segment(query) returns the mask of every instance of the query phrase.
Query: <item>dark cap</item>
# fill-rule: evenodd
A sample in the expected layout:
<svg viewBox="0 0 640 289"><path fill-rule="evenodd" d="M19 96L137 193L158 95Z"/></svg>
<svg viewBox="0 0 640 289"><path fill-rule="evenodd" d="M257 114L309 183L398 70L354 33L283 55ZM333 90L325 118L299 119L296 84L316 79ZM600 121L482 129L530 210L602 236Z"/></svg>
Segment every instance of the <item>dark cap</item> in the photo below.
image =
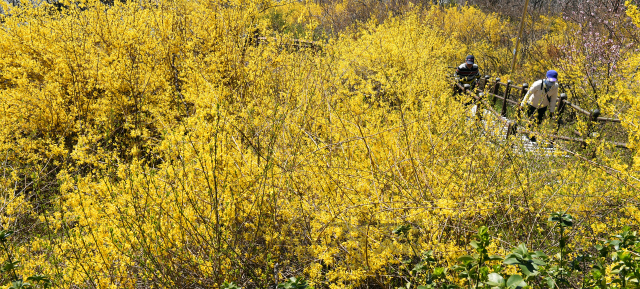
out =
<svg viewBox="0 0 640 289"><path fill-rule="evenodd" d="M475 62L475 57L472 55L468 55L466 58L466 63L469 64L474 64Z"/></svg>

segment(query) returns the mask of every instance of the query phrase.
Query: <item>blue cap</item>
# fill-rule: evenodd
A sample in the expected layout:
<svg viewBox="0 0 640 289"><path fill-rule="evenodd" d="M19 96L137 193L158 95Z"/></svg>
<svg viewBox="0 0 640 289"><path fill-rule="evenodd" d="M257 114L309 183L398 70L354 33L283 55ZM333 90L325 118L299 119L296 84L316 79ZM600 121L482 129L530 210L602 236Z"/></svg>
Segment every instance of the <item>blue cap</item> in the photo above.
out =
<svg viewBox="0 0 640 289"><path fill-rule="evenodd" d="M466 63L469 64L474 64L475 60L474 56L472 55L468 55L466 58Z"/></svg>
<svg viewBox="0 0 640 289"><path fill-rule="evenodd" d="M556 82L558 77L558 73L554 70L550 70L546 73L546 77L549 81Z"/></svg>

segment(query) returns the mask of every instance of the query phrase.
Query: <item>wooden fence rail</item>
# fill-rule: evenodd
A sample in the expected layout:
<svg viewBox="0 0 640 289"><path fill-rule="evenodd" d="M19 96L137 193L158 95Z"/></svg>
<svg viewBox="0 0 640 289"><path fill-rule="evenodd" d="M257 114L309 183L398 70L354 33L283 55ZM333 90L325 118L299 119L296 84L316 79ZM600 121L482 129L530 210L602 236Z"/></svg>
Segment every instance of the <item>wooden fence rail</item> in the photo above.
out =
<svg viewBox="0 0 640 289"><path fill-rule="evenodd" d="M486 95L494 97L503 100L503 103L511 103L515 106L519 104L519 102L509 99L508 98L509 93L506 93L512 89L521 91L521 99L523 99L528 89L528 84L525 83L521 86L514 85L509 82L508 83L500 82L500 78L496 78L492 84L489 80L490 76L486 76L480 81L479 88L479 92L482 92ZM567 105L573 109L591 118L595 117L595 121L604 122L621 123L620 119L599 116L599 110L589 111L580 107L577 105L567 100L566 95L563 99L561 95L558 105L559 108L565 105ZM505 97L498 94L501 86L505 86L505 94L508 101L505 102ZM489 84L494 88L489 91L485 91L485 87ZM504 116L505 109L500 113Z"/></svg>
<svg viewBox="0 0 640 289"><path fill-rule="evenodd" d="M500 78L495 78L495 81L489 82L490 76L486 75L478 84L478 95L472 91L468 85L463 86L456 80L456 84L463 93L471 95L475 99L480 102L493 114L500 120L505 121L507 126L507 137L512 133L532 133L531 131L517 127L517 122L506 118L507 112L507 104L514 106L519 106L519 102L508 98L512 90L520 91L520 99L524 99L529 87L526 82L520 86L513 84L510 79L507 83L501 82ZM272 37L262 37L255 34L247 39L256 45L274 42L284 46L298 49L303 48L309 48L317 51L321 51L324 45L320 42L295 39L288 39ZM589 111L578 106L567 100L566 94L562 93L559 99L558 108L559 118L567 105L568 106L589 117L590 123L595 121L602 122L621 123L620 119L605 117L600 117L600 110ZM488 96L492 96L495 104L495 99L501 99L503 103L500 114L480 96L484 94ZM551 139L558 139L586 144L587 140L580 138L575 138L550 134L546 134ZM615 146L628 149L628 145L624 143L609 141L605 141ZM499 95L500 90L503 85L505 87L503 96Z"/></svg>
<svg viewBox="0 0 640 289"><path fill-rule="evenodd" d="M520 90L523 99L528 87L526 83L521 86L516 86L509 83L502 83L498 77L491 87L486 90L489 76L487 76L484 83L479 83L478 95L471 90L469 85L463 85L458 82L455 83L462 92L471 96L477 101L481 103L499 120L505 123L507 127L507 138L514 133L529 134L534 132L526 129L517 127L517 121L506 118L506 104L510 103L515 106L519 105L519 102L508 99L510 89L515 89ZM619 123L619 119L599 117L599 110L589 112L566 100L566 95L563 94L560 98L559 111L561 106L567 105L579 111L588 115L590 121L612 122ZM494 108L494 106L488 103L482 98L485 94L503 100L502 110L499 114ZM587 140L582 138L576 138L552 134L545 134L550 139L556 139L587 144ZM610 141L605 141L616 147L628 149L628 145L625 143ZM505 92L503 96L498 95L500 86L505 86Z"/></svg>
<svg viewBox="0 0 640 289"><path fill-rule="evenodd" d="M322 51L323 45L321 42L296 39L291 39L272 37L267 37L255 36L251 41L255 43L256 45L261 44L265 44L273 42L279 45L298 49L305 48L312 49L318 51Z"/></svg>

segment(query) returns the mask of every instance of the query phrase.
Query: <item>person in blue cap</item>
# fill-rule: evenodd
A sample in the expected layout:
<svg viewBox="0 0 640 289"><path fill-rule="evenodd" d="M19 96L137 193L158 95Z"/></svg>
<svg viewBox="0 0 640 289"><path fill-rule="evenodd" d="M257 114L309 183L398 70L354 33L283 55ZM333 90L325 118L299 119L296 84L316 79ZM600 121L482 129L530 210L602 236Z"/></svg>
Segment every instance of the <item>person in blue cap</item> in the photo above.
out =
<svg viewBox="0 0 640 289"><path fill-rule="evenodd" d="M546 78L537 81L533 83L520 104L520 108L525 111L528 119L534 118L534 122L536 126L541 123L548 108L550 116L552 118L558 99L559 86L557 82L558 74L555 70L549 70L546 74ZM530 137L531 142L536 142L535 135Z"/></svg>
<svg viewBox="0 0 640 289"><path fill-rule="evenodd" d="M479 68L477 64L475 64L475 57L472 55L468 55L466 58L464 63L457 67L455 74L460 80L460 83L465 84L469 84L473 90L476 85L479 78L480 80Z"/></svg>

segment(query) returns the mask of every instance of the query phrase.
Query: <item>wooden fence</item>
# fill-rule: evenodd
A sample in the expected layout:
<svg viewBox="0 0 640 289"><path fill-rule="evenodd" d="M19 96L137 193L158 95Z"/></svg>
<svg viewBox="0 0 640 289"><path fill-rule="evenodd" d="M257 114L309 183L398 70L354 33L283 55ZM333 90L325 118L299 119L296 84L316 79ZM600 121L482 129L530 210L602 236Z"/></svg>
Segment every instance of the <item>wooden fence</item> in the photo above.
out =
<svg viewBox="0 0 640 289"><path fill-rule="evenodd" d="M517 127L517 121L507 119L507 105L519 107L519 102L523 99L528 90L528 83L521 86L514 85L511 80L504 83L498 78L491 82L489 76L486 76L478 82L478 87L476 91L471 90L468 84L463 85L456 81L456 84L463 93L468 94L481 103L493 114L500 119L506 122L507 128L507 137L512 134L517 133L523 133L528 134L533 132L526 129ZM575 104L568 101L566 94L562 93L558 100L557 106L558 126L560 126L560 121L567 108L575 109L576 113L585 115L588 120L588 136L593 130L594 124L599 122L620 123L620 119L600 116L600 111L597 109L589 111ZM550 139L555 139L581 143L586 145L586 139L556 135L554 133L545 135ZM629 148L626 143L610 141L605 141L619 148ZM494 108L498 98L503 102L499 114ZM509 99L514 91L518 96L517 100ZM491 104L487 103L483 96L485 95L490 97Z"/></svg>
<svg viewBox="0 0 640 289"><path fill-rule="evenodd" d="M296 39L292 39L273 37L264 37L256 35L248 38L249 43L258 46L256 45L262 44L275 43L278 47L290 50L310 49L316 51L322 51L323 45L321 42L304 40Z"/></svg>
<svg viewBox="0 0 640 289"><path fill-rule="evenodd" d="M478 88L474 93L468 85L462 85L456 81L456 84L463 93L471 95L477 101L481 103L493 114L501 120L505 121L507 126L507 137L512 134L517 133L529 134L534 132L517 126L517 121L507 119L507 105L519 107L519 101L523 99L529 88L526 83L521 86L514 85L511 80L504 83L499 77L490 82L490 76L486 76L478 82ZM578 113L585 115L588 119L588 136L593 132L594 124L600 122L621 123L620 119L600 116L600 111L597 109L590 111L580 107L572 102L568 101L566 94L562 93L557 104L558 126L560 126L560 121L564 112L569 108L573 109ZM289 39L273 37L263 37L254 33L248 40L251 44L256 45L270 43L276 43L280 48L297 50L302 49L309 49L315 51L322 51L324 44L320 42L295 39ZM545 134L551 140L561 140L580 143L587 145L587 140L583 138L570 137L552 134ZM628 145L624 143L612 141L605 141L617 147L628 149ZM497 99L502 100L502 106L499 114L494 108ZM517 92L518 96L518 101L509 98L513 92ZM487 103L483 96L485 95L491 97L491 105ZM575 131L575 133L581 136L579 132Z"/></svg>

